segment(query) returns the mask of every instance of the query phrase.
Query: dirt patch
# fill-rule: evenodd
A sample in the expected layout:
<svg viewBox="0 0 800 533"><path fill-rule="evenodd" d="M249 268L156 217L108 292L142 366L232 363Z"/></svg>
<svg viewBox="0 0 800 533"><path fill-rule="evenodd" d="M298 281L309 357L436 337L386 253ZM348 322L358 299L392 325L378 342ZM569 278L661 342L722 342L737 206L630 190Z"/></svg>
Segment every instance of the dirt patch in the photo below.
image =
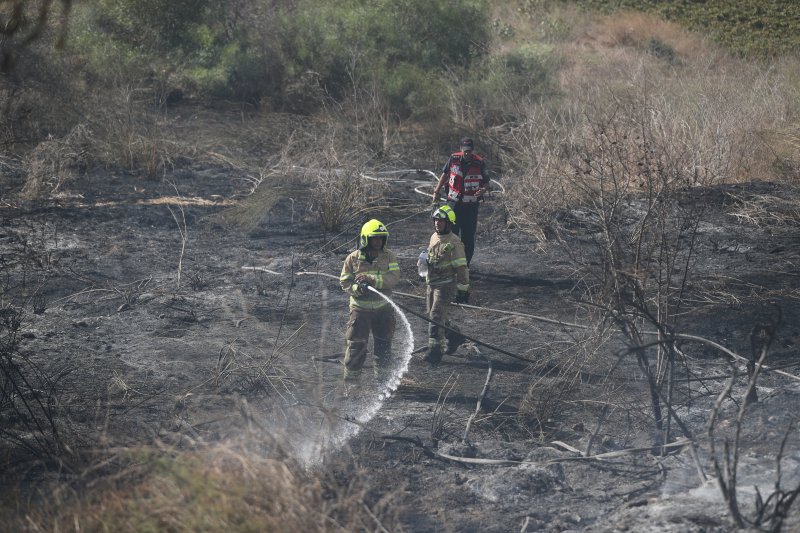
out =
<svg viewBox="0 0 800 533"><path fill-rule="evenodd" d="M72 184L71 195L35 205L5 198L0 209L0 240L3 244L4 311L21 319L17 359L55 379L41 397L59 398L55 414L64 442L93 447L98 434L119 446L165 441L183 447L224 440L254 426L286 437L287 446L308 462L333 455L354 464L373 486L397 492L403 523L412 531L727 531L732 524L715 481L705 423L732 370L730 361L707 344L684 342L681 363L675 366L675 409L697 447L697 463L684 445L661 457L651 453L653 425L645 380L633 357L620 357L624 345L615 329L592 324L567 248L591 254L593 228L574 213L563 243L541 243L506 226L500 197L484 204L473 265L472 307L456 310L456 323L484 344L468 343L433 369L415 355L393 395L378 399L383 389L371 381L356 391L344 391L336 355L342 351L347 302L335 279L296 273L309 270L337 276L345 255L353 246L361 217L337 235L320 234L306 197L279 198L247 229L226 222L230 203L245 193L212 169L184 169L172 183L146 182L127 175L92 177ZM800 245L788 201L797 201L796 190L768 183L689 192L686 201L701 202L709 212L697 234L696 271L680 330L717 342L738 353L750 355L753 325L765 323L778 306L783 319L772 343L768 364L786 373L766 372L758 382L759 402L751 406L742 429L741 504L751 510L756 485L769 494L781 441L795 419L799 387L796 359L800 329L797 282ZM403 184L389 184L392 206L368 214L391 224L389 245L397 254L403 271L397 303L424 312L414 260L432 232L425 199ZM7 490L38 478L18 444L27 442L23 420L6 419L4 473ZM731 437L746 380L743 362L734 363L741 374L720 410L719 436ZM797 487L800 443L795 429L790 431L782 461L784 487ZM416 348L425 345L426 323L409 313ZM785 216L765 216L770 198L779 198ZM676 427L671 440L688 438ZM795 511L789 524L799 525Z"/></svg>

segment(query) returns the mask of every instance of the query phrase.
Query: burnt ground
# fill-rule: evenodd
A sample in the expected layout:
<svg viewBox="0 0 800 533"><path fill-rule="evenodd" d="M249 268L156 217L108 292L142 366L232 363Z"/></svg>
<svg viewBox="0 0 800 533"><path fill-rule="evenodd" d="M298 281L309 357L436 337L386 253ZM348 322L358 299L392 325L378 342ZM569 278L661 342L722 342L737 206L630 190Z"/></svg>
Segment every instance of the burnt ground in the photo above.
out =
<svg viewBox="0 0 800 533"><path fill-rule="evenodd" d="M285 194L247 231L227 223L222 215L245 196L236 184L214 169L186 167L162 183L120 173L81 178L57 198L32 204L14 199L19 183L7 182L0 214L5 309L22 310L18 364L51 375L62 439L78 449L103 441L122 446L162 442L185 448L235 437L250 428L277 435L313 469L319 454L351 463L373 488L368 504L391 494L409 531L729 531L732 523L715 481L706 424L732 367L724 355L708 345L684 341L675 371L675 410L696 444L698 465L685 446L660 457L651 453L653 421L645 379L613 327L596 326L597 312L579 302L585 297L577 263L592 264L593 229L575 212L564 221L562 242L540 243L507 226L498 196L483 206L476 254L472 264L472 305L563 321L566 325L474 308L454 311L458 325L476 339L513 355L468 343L432 370L415 353L395 392L383 401L372 382L355 391L344 391L335 354L341 353L347 303L335 280L303 270L337 276L344 256L353 246L361 219L338 235L321 234L303 190ZM751 329L773 318L775 302L783 314L766 363L798 376L798 243L796 220L768 215L797 201L794 189L771 184L749 184L688 192L685 201L703 203L708 212L697 233L695 269L679 331L707 338L748 357L751 352ZM795 426L800 390L799 379L769 371L758 380L759 402L749 407L742 425L738 498L746 516L751 516L756 484L765 497L775 488L775 461L785 432L791 430L781 461L783 489L794 489L800 481L800 440ZM389 186L395 206L369 214L391 224L390 246L398 255L404 275L398 291L422 296L414 261L431 232L425 199L403 182ZM28 490L44 474L5 440L5 490ZM730 397L721 403L717 449L732 432L746 382L743 362L737 362L739 374ZM416 348L425 345L425 322L407 312ZM18 444L33 440L12 416L3 422ZM397 295L397 303L423 313L421 299ZM737 203L765 206L745 220ZM397 352L407 339L398 322ZM671 441L685 438L679 427L671 427ZM800 527L796 508L786 529ZM493 371L484 396L489 358Z"/></svg>

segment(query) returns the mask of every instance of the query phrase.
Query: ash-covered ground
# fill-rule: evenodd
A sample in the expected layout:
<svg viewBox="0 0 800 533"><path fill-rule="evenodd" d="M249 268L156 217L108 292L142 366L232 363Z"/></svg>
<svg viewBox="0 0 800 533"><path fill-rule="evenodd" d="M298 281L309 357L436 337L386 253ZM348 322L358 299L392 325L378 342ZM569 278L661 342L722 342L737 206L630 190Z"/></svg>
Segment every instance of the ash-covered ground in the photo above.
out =
<svg viewBox="0 0 800 533"><path fill-rule="evenodd" d="M670 392L675 416L663 454L653 454L654 422L647 380L613 323L598 323L598 310L588 304L581 275L596 249L595 229L574 212L558 239L542 243L507 225L499 193L481 207L477 249L472 265L471 307L454 310L456 324L481 343L468 342L435 369L410 352L426 344L426 323L405 311L413 341L400 319L395 342L397 381L387 388L366 380L361 389L344 390L338 356L342 351L348 301L336 282L345 255L353 248L362 217L337 235L321 233L304 190L287 191L247 231L226 222L224 214L246 196L215 169L186 167L168 181L145 181L123 173L81 178L55 199L32 203L13 200L14 182L0 210L0 241L3 255L4 305L21 311L19 364L52 377L63 439L79 448L103 441L130 446L158 441L185 448L232 438L253 427L275 438L309 468L329 459L349 462L377 488L367 503L392 495L408 531L729 531L733 523L716 480L708 424L717 404L714 444L721 459L724 439L732 443L747 381L746 365L706 343L684 340L673 366L658 375L673 377ZM782 490L794 490L800 482L800 441L796 426L800 389L797 350L800 245L796 219L764 216L797 203L797 190L784 186L756 183L686 191L685 201L702 204L706 213L697 229L685 307L675 323L677 332L705 338L747 358L753 350L753 330L775 326L765 364L781 371L764 372L757 381L758 401L747 408L741 424L737 488L742 513L751 520L757 486L763 498L774 492L779 458ZM423 290L414 261L432 232L427 199L413 191L412 182L389 179L390 206L365 214L390 224L389 246L398 254L403 276L395 302L423 314ZM39 474L6 440L6 487ZM7 419L3 426L25 443L23 421ZM797 509L792 508L785 530L800 528ZM735 367L737 374L729 394L719 399ZM655 346L648 349L654 366L659 358Z"/></svg>

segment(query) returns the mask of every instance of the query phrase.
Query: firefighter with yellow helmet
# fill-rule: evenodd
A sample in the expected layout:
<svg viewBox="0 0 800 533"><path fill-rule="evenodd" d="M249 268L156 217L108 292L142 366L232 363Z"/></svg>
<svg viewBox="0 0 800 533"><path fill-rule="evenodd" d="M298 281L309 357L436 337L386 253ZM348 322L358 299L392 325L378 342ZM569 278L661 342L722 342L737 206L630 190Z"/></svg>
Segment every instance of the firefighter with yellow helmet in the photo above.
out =
<svg viewBox="0 0 800 533"><path fill-rule="evenodd" d="M388 366L391 354L391 347L395 326L395 318L393 309L381 296L372 291L370 287L388 296L400 278L400 270L395 254L386 248L389 233L385 225L378 220L372 218L362 226L359 238L358 249L347 256L344 262L340 276L340 287L350 295L349 304L349 318L345 337L347 343L344 361L344 375L346 380L357 379L366 360L370 332L373 337L376 375Z"/></svg>
<svg viewBox="0 0 800 533"><path fill-rule="evenodd" d="M456 303L468 303L469 291L469 273L464 245L458 236L451 231L456 221L456 214L447 204L434 208L432 215L435 230L428 245L426 258L420 257L420 274L424 272L427 286L427 310L430 321L428 348L423 358L433 366L438 365L444 353L452 354L465 339L449 321L449 310L454 298Z"/></svg>

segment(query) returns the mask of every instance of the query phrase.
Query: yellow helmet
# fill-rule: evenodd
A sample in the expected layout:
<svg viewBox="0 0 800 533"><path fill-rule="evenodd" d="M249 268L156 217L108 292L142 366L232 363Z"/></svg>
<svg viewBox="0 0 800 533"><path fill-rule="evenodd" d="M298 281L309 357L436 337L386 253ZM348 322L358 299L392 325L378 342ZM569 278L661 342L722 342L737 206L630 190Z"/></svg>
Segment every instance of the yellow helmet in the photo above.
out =
<svg viewBox="0 0 800 533"><path fill-rule="evenodd" d="M456 216L455 213L451 207L447 205L443 205L434 209L431 215L432 218L437 219L443 219L450 222L451 224L455 224L456 220Z"/></svg>
<svg viewBox="0 0 800 533"><path fill-rule="evenodd" d="M389 234L385 225L377 219L371 219L362 226L359 241L359 249L363 251L368 247L370 237L378 236L382 238L383 243L381 248L385 247Z"/></svg>

